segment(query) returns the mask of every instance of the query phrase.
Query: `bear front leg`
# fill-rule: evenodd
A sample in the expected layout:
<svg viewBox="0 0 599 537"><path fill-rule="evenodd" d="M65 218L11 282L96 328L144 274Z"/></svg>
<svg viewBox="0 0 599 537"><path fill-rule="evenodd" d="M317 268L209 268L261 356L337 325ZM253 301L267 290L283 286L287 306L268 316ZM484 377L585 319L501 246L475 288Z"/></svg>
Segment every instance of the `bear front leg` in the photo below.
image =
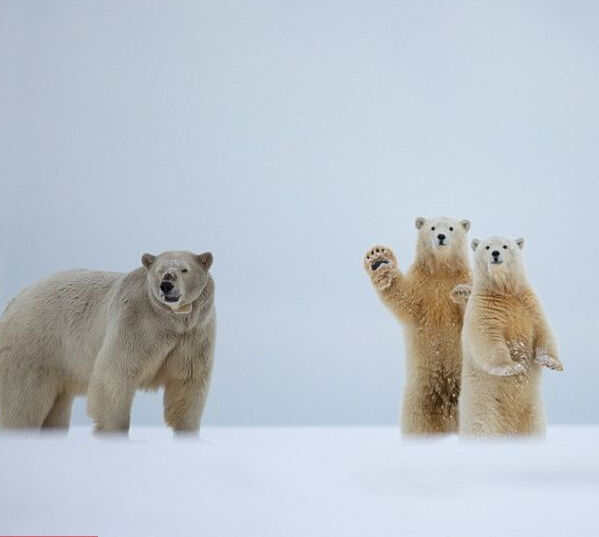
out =
<svg viewBox="0 0 599 537"><path fill-rule="evenodd" d="M469 344L473 361L484 371L492 375L499 376L510 376L520 374L526 371L525 367L520 363L516 362L512 359L508 348L502 337L494 337L490 334L470 336Z"/></svg>
<svg viewBox="0 0 599 537"><path fill-rule="evenodd" d="M559 358L559 356L557 344L550 328L543 317L537 327L537 331L535 339L535 351L534 362L540 365L556 371L563 371L563 366Z"/></svg>
<svg viewBox="0 0 599 537"><path fill-rule="evenodd" d="M400 318L409 318L411 313L412 306L408 286L397 265L397 261L391 249L383 246L376 246L367 251L363 260L363 265L382 301L388 308Z"/></svg>
<svg viewBox="0 0 599 537"><path fill-rule="evenodd" d="M375 246L366 253L363 261L365 270L368 273L375 288L380 291L387 289L392 283L398 272L396 259L391 249L381 246Z"/></svg>
<svg viewBox="0 0 599 537"><path fill-rule="evenodd" d="M170 365L172 369L165 383L164 400L164 420L176 432L198 433L202 416L209 389L214 353L215 328L213 326L207 335L201 337L201 344L193 350L189 349L181 354L171 357Z"/></svg>
<svg viewBox="0 0 599 537"><path fill-rule="evenodd" d="M95 432L128 432L130 425L130 415L135 389L131 382L112 374L101 374L95 373L92 377L88 391L87 411L90 416L95 422Z"/></svg>
<svg viewBox="0 0 599 537"><path fill-rule="evenodd" d="M176 432L198 433L208 390L207 382L203 382L199 379L192 378L188 379L181 379L175 378L167 381L164 393L164 418L166 423Z"/></svg>
<svg viewBox="0 0 599 537"><path fill-rule="evenodd" d="M136 378L139 373L140 367L139 361L144 352L142 345L136 346L129 345L117 336L108 335L97 356L90 380L87 396L87 407L88 413L95 423L95 432L127 432L130 425L130 413L134 395L136 390Z"/></svg>
<svg viewBox="0 0 599 537"><path fill-rule="evenodd" d="M468 301L472 291L472 284L459 284L454 287L450 293L450 300L456 304L465 306Z"/></svg>
<svg viewBox="0 0 599 537"><path fill-rule="evenodd" d="M555 355L550 354L545 348L541 347L536 349L534 361L538 364L553 370L559 371L563 371L563 365Z"/></svg>

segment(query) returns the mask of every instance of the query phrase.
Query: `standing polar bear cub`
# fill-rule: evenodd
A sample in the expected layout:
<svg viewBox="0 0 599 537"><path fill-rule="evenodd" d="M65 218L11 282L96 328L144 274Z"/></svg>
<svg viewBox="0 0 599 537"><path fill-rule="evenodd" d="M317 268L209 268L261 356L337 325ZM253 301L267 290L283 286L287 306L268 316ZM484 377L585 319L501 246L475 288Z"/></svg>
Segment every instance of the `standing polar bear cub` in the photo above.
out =
<svg viewBox="0 0 599 537"><path fill-rule="evenodd" d="M467 303L462 337L464 358L461 396L459 404L460 418L460 432L466 435L539 434L545 430L545 413L540 391L541 365L556 370L563 369L558 357L557 344L546 320L540 302L527 281L521 255L524 239L513 241L498 236L484 241L472 240L475 260L472 293Z"/></svg>
<svg viewBox="0 0 599 537"><path fill-rule="evenodd" d="M471 280L467 246L467 232L471 223L467 220L458 221L447 218L417 218L416 225L418 236L415 261L405 275L400 272L395 256L389 248L377 246L368 251L364 259L364 267L383 302L404 326L406 350L407 374L402 406L401 429L404 434L420 435L457 432L458 426L458 400L460 389L462 359L460 337L463 318L463 307L449 295L458 284L468 284Z"/></svg>
<svg viewBox="0 0 599 537"><path fill-rule="evenodd" d="M81 270L58 273L24 290L10 302L0 321L0 425L4 428L68 428L73 398L77 395L88 395L88 411L99 431L125 431L129 429L131 404L136 390L164 388L164 416L167 423L176 431L197 431L208 391L213 360L216 324L214 305L214 282L208 271L212 263L212 253L198 255L180 250L154 256L146 253L142 258L143 266L127 274Z"/></svg>

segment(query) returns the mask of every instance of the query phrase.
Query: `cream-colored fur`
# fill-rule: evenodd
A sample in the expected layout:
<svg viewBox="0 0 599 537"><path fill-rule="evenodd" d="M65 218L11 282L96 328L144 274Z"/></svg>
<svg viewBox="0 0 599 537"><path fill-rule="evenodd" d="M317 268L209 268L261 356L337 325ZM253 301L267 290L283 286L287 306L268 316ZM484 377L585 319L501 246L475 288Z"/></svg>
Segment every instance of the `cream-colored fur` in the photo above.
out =
<svg viewBox="0 0 599 537"><path fill-rule="evenodd" d="M9 303L0 321L0 427L5 428L68 428L73 398L77 395L88 395L88 410L99 431L125 431L129 429L131 404L136 390L164 388L164 420L177 431L198 431L210 380L215 338L214 283L208 271L212 262L211 253L197 255L187 252L166 252L156 257L146 253L142 258L143 266L127 274L81 270L59 273L25 289Z"/></svg>
<svg viewBox="0 0 599 537"><path fill-rule="evenodd" d="M450 294L456 285L471 282L467 248L467 234L470 224L466 219L460 222L447 218L424 219L419 217L416 221L418 236L415 262L404 276L398 269L396 258L389 248L377 246L369 250L364 259L364 266L383 302L404 326L407 372L402 407L401 428L403 433L416 435L455 432L458 427L457 404L460 390L461 368L462 361L460 339L463 317L463 307L451 300ZM444 245L440 244L439 235L445 235Z"/></svg>
<svg viewBox="0 0 599 537"><path fill-rule="evenodd" d="M540 302L528 283L521 258L522 240L513 241L499 237L494 237L484 241L472 240L475 260L472 293L467 301L462 338L464 359L461 394L459 404L461 434L479 436L506 434L542 434L545 429L545 413L540 390L541 365L556 370L562 370L556 342L545 318ZM469 293L463 288L457 293L465 296Z"/></svg>

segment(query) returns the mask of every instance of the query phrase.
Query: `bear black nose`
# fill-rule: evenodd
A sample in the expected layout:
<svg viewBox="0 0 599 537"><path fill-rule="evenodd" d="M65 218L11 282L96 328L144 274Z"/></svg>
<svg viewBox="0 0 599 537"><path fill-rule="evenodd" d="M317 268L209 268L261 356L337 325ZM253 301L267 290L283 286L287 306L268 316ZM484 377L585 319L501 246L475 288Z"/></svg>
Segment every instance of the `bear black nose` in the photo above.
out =
<svg viewBox="0 0 599 537"><path fill-rule="evenodd" d="M160 285L160 290L164 293L169 293L174 287L175 286L171 283L167 281L162 281Z"/></svg>
<svg viewBox="0 0 599 537"><path fill-rule="evenodd" d="M492 252L492 256L495 257L499 257L500 253L498 250L495 250Z"/></svg>
<svg viewBox="0 0 599 537"><path fill-rule="evenodd" d="M441 241L445 240L446 236L445 234L438 234L437 238Z"/></svg>

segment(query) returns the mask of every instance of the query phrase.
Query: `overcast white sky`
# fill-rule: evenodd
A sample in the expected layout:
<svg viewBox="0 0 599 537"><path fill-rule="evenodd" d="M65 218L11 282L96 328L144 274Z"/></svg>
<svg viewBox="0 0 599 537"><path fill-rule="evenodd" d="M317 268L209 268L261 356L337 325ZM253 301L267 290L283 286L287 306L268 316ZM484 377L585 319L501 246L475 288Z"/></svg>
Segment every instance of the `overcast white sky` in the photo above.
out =
<svg viewBox="0 0 599 537"><path fill-rule="evenodd" d="M414 217L444 215L472 220L471 236L524 236L526 266L561 344L565 373L544 372L544 389L550 422L599 422L596 273L599 262L596 218L599 132L598 5L594 2L321 2L241 1L213 2L1 2L0 11L0 305L26 285L58 270L79 267L127 271L139 266L141 254L179 248L214 252L219 326L215 371L204 423L217 424L396 424L405 365L401 328L379 302L360 264L364 250L376 241L393 247L404 270L414 257ZM160 394L137 397L133 419L136 424L162 423ZM81 400L74 411L76 424L86 420Z"/></svg>

